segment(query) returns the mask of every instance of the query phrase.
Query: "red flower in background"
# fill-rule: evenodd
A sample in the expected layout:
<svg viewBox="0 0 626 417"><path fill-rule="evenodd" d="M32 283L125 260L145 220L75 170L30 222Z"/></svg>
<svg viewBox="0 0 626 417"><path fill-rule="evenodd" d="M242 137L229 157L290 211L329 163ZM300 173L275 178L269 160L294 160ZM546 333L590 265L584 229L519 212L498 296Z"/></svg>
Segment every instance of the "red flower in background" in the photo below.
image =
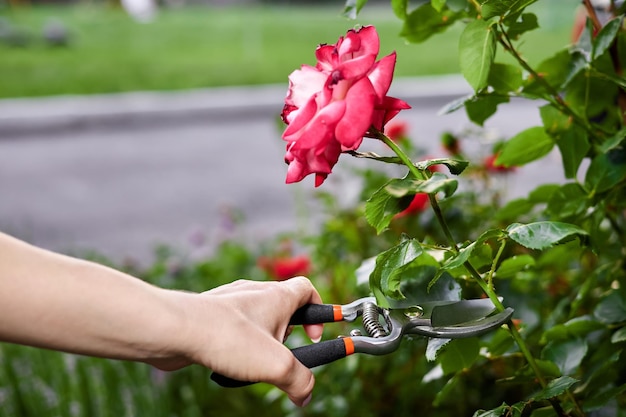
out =
<svg viewBox="0 0 626 417"><path fill-rule="evenodd" d="M495 163L498 156L496 153L485 158L484 163L485 168L488 172L495 173L506 173L514 171L516 167L507 167L503 165L499 165Z"/></svg>
<svg viewBox="0 0 626 417"><path fill-rule="evenodd" d="M266 257L260 257L258 260L257 265L275 280L282 281L297 276L304 275L308 275L310 271L310 259L305 255L301 255L299 256L279 256L274 258Z"/></svg>
<svg viewBox="0 0 626 417"><path fill-rule="evenodd" d="M397 120L390 123L385 129L385 133L387 137L394 141L397 141L407 137L409 128L407 121L401 121Z"/></svg>
<svg viewBox="0 0 626 417"><path fill-rule="evenodd" d="M401 212L395 215L395 218L401 218L406 216L415 214L423 212L426 208L428 204L429 200L428 194L424 193L417 193L407 208Z"/></svg>
<svg viewBox="0 0 626 417"><path fill-rule="evenodd" d="M400 111L411 107L403 101L386 95L391 83L396 60L395 52L377 61L380 43L376 29L372 26L366 26L356 30L351 30L334 45L319 45L316 51L317 63L315 67L304 65L289 76L289 87L281 117L288 126L282 136L287 142L285 160L289 165L286 182L291 183L300 181L310 174L316 174L315 187L321 185L337 162L341 152L357 149L371 126L383 131L385 124Z"/></svg>

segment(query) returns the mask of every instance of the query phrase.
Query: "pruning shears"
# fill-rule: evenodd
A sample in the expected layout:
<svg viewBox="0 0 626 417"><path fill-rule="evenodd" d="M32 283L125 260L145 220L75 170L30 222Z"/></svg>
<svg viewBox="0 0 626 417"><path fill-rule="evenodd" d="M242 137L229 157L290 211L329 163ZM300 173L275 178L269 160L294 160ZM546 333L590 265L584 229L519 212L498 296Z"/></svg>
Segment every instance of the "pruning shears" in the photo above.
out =
<svg viewBox="0 0 626 417"><path fill-rule="evenodd" d="M397 350L404 335L418 335L427 337L455 339L482 335L499 327L510 320L514 311L511 307L495 313L496 308L489 299L478 299L451 301L431 301L414 304L398 302L391 308L383 308L377 305L374 297L366 297L345 305L321 304L308 304L297 310L290 320L291 325L328 323L344 321L351 322L362 316L364 335L362 330L356 329L347 336L295 348L292 352L300 362L309 368L324 365L356 353L363 353L373 355L385 355ZM214 372L210 377L220 385L226 387L239 387L253 384L253 382L235 380Z"/></svg>

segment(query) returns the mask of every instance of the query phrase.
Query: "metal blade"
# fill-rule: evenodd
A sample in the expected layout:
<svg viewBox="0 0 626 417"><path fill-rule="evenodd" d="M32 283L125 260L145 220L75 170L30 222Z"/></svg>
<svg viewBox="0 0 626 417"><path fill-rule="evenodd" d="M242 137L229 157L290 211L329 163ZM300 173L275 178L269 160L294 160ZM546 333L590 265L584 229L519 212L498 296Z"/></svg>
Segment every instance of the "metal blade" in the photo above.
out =
<svg viewBox="0 0 626 417"><path fill-rule="evenodd" d="M458 325L478 320L484 318L490 314L496 309L491 300L487 299L474 299L470 300L464 300L437 305L433 307L430 317L432 327L441 327Z"/></svg>

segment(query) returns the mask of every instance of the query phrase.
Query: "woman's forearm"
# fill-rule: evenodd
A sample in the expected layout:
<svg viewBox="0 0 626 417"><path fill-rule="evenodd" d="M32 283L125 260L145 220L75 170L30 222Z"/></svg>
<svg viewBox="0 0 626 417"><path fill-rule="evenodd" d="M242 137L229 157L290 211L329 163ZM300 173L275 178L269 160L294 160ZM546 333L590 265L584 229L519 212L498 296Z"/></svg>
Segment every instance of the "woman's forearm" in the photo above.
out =
<svg viewBox="0 0 626 417"><path fill-rule="evenodd" d="M140 280L102 265L57 254L32 246L0 233L0 303L2 310L0 317L0 340L90 355L124 359L147 360L174 353L168 351L168 340L174 340L175 332L182 332L183 317L184 313L173 299L186 296L152 286Z"/></svg>

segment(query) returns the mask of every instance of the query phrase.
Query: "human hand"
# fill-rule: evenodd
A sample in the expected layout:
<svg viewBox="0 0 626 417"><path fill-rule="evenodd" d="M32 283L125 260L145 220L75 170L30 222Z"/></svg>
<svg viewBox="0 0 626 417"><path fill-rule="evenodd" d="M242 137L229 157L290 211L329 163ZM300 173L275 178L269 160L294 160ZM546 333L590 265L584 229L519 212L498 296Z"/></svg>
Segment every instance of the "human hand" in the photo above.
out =
<svg viewBox="0 0 626 417"><path fill-rule="evenodd" d="M226 376L239 380L268 382L283 390L296 405L302 406L308 404L314 384L314 377L310 370L300 363L283 343L290 331L289 320L296 309L306 304L321 303L321 298L308 279L303 277L298 277L278 282L237 281L200 294L179 293L186 313L186 322L183 335L180 339L183 355L147 361L160 369L175 370L192 363L198 363ZM313 341L319 341L322 334L322 325L306 325L304 330Z"/></svg>

